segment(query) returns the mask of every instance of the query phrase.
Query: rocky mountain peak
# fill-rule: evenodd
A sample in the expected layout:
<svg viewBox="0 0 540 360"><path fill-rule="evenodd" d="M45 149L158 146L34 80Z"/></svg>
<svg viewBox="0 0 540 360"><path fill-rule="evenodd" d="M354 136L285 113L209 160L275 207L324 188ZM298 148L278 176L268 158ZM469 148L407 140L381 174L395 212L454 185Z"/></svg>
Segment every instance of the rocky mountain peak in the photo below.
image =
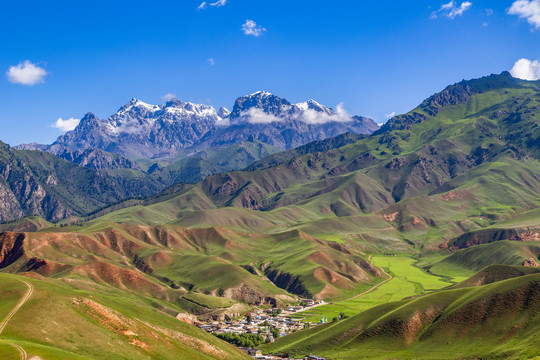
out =
<svg viewBox="0 0 540 360"><path fill-rule="evenodd" d="M185 104L181 101L175 98L172 99L166 102L165 107L166 108L170 107L174 107L183 108Z"/></svg>
<svg viewBox="0 0 540 360"><path fill-rule="evenodd" d="M243 96L237 99L230 115L231 118L239 118L246 112L255 109L261 110L265 113L277 116L283 112L283 106L291 106L290 102L277 96L265 91L258 91L258 92L248 95Z"/></svg>
<svg viewBox="0 0 540 360"><path fill-rule="evenodd" d="M100 122L99 118L89 111L88 113L84 115L82 119L81 119L77 128L86 129L95 127L99 126Z"/></svg>
<svg viewBox="0 0 540 360"><path fill-rule="evenodd" d="M323 112L328 114L332 114L335 112L330 108L325 106L312 99L308 100L308 101L295 104L294 105L295 107L301 111L313 110L319 112Z"/></svg>
<svg viewBox="0 0 540 360"><path fill-rule="evenodd" d="M231 111L224 107L221 107L218 111L218 116L222 118L223 119L227 117L231 114Z"/></svg>
<svg viewBox="0 0 540 360"><path fill-rule="evenodd" d="M92 113L87 114L76 128L59 137L55 143L38 148L56 154L62 154L65 149L71 153L88 149L99 149L124 156L129 159L154 158L167 158L186 148L200 148L205 149L239 143L250 137L261 142L283 148L289 148L302 145L308 142L338 135L346 132L371 133L376 126L370 119L356 120L345 112L333 110L312 100L297 104L292 104L287 100L264 90L240 97L236 101L232 112L225 108L216 109L206 104L199 104L172 99L163 105L151 105L134 97L107 119L100 120ZM84 157L91 158L94 163L98 160L109 166L113 161L99 153L76 154L77 159Z"/></svg>
<svg viewBox="0 0 540 360"><path fill-rule="evenodd" d="M115 115L121 116L125 114L144 114L148 112L155 112L161 110L161 106L148 104L136 98L132 98L129 102L120 108Z"/></svg>

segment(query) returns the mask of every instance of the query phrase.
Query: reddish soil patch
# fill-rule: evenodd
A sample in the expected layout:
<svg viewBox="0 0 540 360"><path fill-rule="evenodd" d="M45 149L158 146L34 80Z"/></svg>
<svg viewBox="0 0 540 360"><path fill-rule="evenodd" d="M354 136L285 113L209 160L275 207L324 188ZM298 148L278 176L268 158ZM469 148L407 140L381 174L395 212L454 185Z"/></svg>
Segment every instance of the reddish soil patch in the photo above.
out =
<svg viewBox="0 0 540 360"><path fill-rule="evenodd" d="M399 213L398 211L391 214L383 214L382 217L383 218L387 221L395 221Z"/></svg>
<svg viewBox="0 0 540 360"><path fill-rule="evenodd" d="M523 266L532 267L538 267L540 266L537 261L533 258L529 258L524 261Z"/></svg>
<svg viewBox="0 0 540 360"><path fill-rule="evenodd" d="M71 268L71 266L66 265L57 263L44 259L33 257L26 262L19 270L21 272L34 272L46 277L48 277Z"/></svg>
<svg viewBox="0 0 540 360"><path fill-rule="evenodd" d="M328 284L320 291L320 292L315 295L315 298L318 299L334 298L339 296L341 294L339 290Z"/></svg>
<svg viewBox="0 0 540 360"><path fill-rule="evenodd" d="M10 265L18 259L24 254L24 250L23 246L26 236L24 233L4 232L0 234L0 268L6 267Z"/></svg>
<svg viewBox="0 0 540 360"><path fill-rule="evenodd" d="M96 259L96 261L85 265L75 267L71 272L80 275L90 278L96 282L99 283L113 286L121 289L132 290L160 298L167 298L168 289L162 286L152 282L142 275L141 273L115 266L109 263L101 262Z"/></svg>

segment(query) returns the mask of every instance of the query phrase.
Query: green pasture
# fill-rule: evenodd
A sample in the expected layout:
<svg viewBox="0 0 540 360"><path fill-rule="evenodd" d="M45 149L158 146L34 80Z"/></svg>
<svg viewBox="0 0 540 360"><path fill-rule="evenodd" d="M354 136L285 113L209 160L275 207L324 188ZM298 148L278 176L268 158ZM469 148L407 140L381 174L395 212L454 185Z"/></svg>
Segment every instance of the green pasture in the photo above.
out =
<svg viewBox="0 0 540 360"><path fill-rule="evenodd" d="M351 316L372 307L393 301L397 301L407 297L423 294L432 290L438 290L453 283L441 277L428 274L415 266L415 260L409 257L399 256L375 256L371 258L375 265L383 267L387 273L391 274L393 278L365 295L321 306L298 314L298 317L303 317L304 321L319 322L323 315L328 317L329 321L341 312ZM465 279L465 277L455 277L452 281L457 282Z"/></svg>

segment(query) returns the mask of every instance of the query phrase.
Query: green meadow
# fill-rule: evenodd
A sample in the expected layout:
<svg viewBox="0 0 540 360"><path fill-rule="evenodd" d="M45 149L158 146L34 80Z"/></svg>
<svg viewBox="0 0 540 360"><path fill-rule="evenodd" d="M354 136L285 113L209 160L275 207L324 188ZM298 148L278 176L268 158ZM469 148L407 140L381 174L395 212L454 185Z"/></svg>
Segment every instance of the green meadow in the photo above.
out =
<svg viewBox="0 0 540 360"><path fill-rule="evenodd" d="M319 322L323 316L327 316L329 321L341 312L351 316L375 306L436 290L446 287L454 283L464 280L467 277L454 277L451 282L448 279L433 275L427 273L415 266L415 260L409 257L401 256L374 256L372 259L374 265L381 267L388 273L392 275L392 279L379 286L372 291L360 296L340 301L317 307L305 312L299 313L297 317L303 317L304 321Z"/></svg>

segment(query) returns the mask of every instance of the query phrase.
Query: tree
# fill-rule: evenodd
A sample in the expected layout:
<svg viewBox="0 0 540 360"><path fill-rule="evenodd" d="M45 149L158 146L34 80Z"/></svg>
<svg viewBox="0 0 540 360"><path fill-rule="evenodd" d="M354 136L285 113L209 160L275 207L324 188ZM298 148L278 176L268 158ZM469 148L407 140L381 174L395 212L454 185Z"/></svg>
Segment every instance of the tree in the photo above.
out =
<svg viewBox="0 0 540 360"><path fill-rule="evenodd" d="M247 314L246 317L246 321L249 323L247 324L251 324L252 320L252 316L251 314Z"/></svg>
<svg viewBox="0 0 540 360"><path fill-rule="evenodd" d="M339 316L338 314L339 319L345 319L349 317L349 315L344 314L346 313L340 312L339 311Z"/></svg>
<svg viewBox="0 0 540 360"><path fill-rule="evenodd" d="M222 334L216 334L217 337L225 341L237 346L246 347L255 347L263 343L266 340L262 336L254 334L233 334L226 333Z"/></svg>

